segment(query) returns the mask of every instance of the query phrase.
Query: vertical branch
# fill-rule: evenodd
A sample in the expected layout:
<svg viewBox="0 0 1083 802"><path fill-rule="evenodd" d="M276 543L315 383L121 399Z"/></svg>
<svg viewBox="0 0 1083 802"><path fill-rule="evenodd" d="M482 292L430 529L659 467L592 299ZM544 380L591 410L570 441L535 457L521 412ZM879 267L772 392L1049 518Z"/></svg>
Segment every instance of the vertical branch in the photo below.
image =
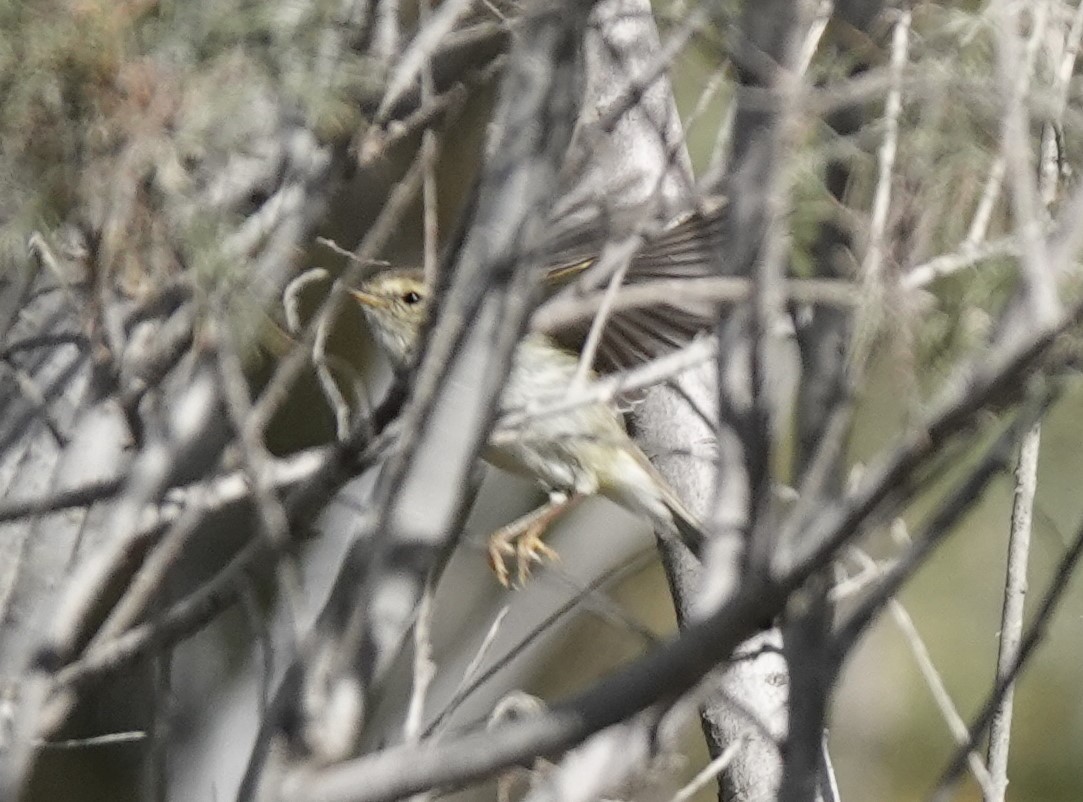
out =
<svg viewBox="0 0 1083 802"><path fill-rule="evenodd" d="M423 183L423 266L426 279L430 284L435 284L438 265L438 219L436 175L436 155L437 151L436 134L430 127L422 132L421 152L424 172ZM421 76L422 104L426 105L431 102L434 91L431 62L426 63ZM419 11L422 24L426 22L432 13L429 0L424 0L419 5Z"/></svg>
<svg viewBox="0 0 1083 802"><path fill-rule="evenodd" d="M1025 66L1031 55L1020 48L1018 7L1004 0L998 0L991 5L996 21L998 74L1003 86L1009 88L1008 101L1002 122L1002 146L1006 161L1013 211L1022 246L1021 264L1029 319L1038 324L1045 324L1056 318L1060 308L1048 251L1041 228L1045 216L1034 174L1035 165L1030 157L1029 117L1025 103L1030 71ZM1045 1L1033 5L1031 23L1034 29L1027 48L1037 48L1048 22L1049 6Z"/></svg>
<svg viewBox="0 0 1083 802"><path fill-rule="evenodd" d="M1040 440L1040 426L1034 426L1023 439L1017 468L1008 551L1008 555L996 674L998 683L1006 681L1009 670L1018 658L1022 635L1028 564ZM1009 683L992 718L988 756L988 766L995 794L988 802L999 802L1004 799L1007 786L1007 769L1013 706L1014 683Z"/></svg>
<svg viewBox="0 0 1083 802"><path fill-rule="evenodd" d="M432 655L433 650L431 637L433 616L433 590L431 582L422 595L414 628L414 651L412 689L403 727L403 741L414 744L420 740L422 733L422 724L429 687L435 675L436 668Z"/></svg>
<svg viewBox="0 0 1083 802"><path fill-rule="evenodd" d="M855 377L848 369L846 354L855 347L853 311L811 304L797 313L802 323L797 332L802 369L796 404L793 476L801 494L780 539L783 552L798 545L795 540L809 511L834 503L841 495ZM831 573L825 570L810 583L807 603L786 621L784 632L785 652L791 674L788 733L781 799L812 799L817 791L822 797L834 784L824 731L838 668L831 654L830 633L834 609L829 593ZM890 49L889 86L883 113L883 137L878 155L878 178L874 196L862 272L865 303L877 308L882 294L882 278L902 105L903 73L909 58L910 13L904 11L896 21ZM832 219L821 222L812 252L815 272L820 276L843 277L852 273L847 254L853 250L852 233ZM874 41L881 38L876 28L885 3L838 3L835 9L836 29L846 28ZM825 172L826 191L842 206L851 177L850 159L838 155L828 162ZM826 121L838 139L854 136L866 122L866 110L848 105L829 115ZM867 53L849 48L845 36L829 39L824 50L852 60L851 75L858 75L871 67ZM818 789L812 783L818 774L825 778Z"/></svg>
<svg viewBox="0 0 1083 802"><path fill-rule="evenodd" d="M1001 697L1028 664L1038 646L1044 641L1050 622L1060 603L1083 553L1083 527L1079 527L1073 537L1034 613L1033 620L1020 640L1015 658L1006 667L1004 676L999 679L970 725L968 741L957 748L930 797L935 802L946 802L954 796L952 792L966 765L967 756L992 720Z"/></svg>
<svg viewBox="0 0 1083 802"><path fill-rule="evenodd" d="M1036 490L1041 427L1040 422L1030 430L1022 441L1016 472L996 670L997 684L1005 683L1005 691L993 711L987 755L988 767L993 787L989 802L1004 802L1008 782L1008 764L1014 696L1014 681L1009 682L1009 673L1018 660L1021 646L1034 501ZM1079 4L1064 37L1063 53L1050 53L1056 67L1053 78L1053 91L1057 99L1056 120L1044 125L1039 159L1037 188L1043 216L1049 215L1058 196L1061 155L1055 130L1063 113L1068 83L1074 67L1083 21L1083 4ZM1029 46L1026 73L1028 77L1033 69L1034 55L1043 26L1035 23ZM1035 257L1031 246L1024 240L1024 260Z"/></svg>
<svg viewBox="0 0 1083 802"><path fill-rule="evenodd" d="M879 176L870 223L870 241L862 272L868 280L881 280L881 268L885 247L884 237L890 204L893 173L898 141L899 119L902 109L902 74L908 61L909 39L912 16L910 9L905 9L900 14L893 30L890 65L891 85L885 105L884 118L884 136L880 149L878 159Z"/></svg>
<svg viewBox="0 0 1083 802"><path fill-rule="evenodd" d="M740 26L742 38L735 54L738 77L730 161L722 183L731 206L722 271L753 278L753 296L748 310L722 320L719 330L719 461L712 521L713 539L706 560L703 604L712 608L730 599L747 578L770 564L778 541L773 510L772 456L779 427L787 416L800 366L786 333L791 330L782 295L782 283L788 268L790 243L785 220L790 197L786 156L798 122L795 102L804 85L801 54L808 51L822 27L813 24L812 4L804 2L744 3ZM727 696L739 698L762 724L753 728L744 715L722 708L712 712L713 737L723 745L745 739L746 745L722 777L723 798L747 801L815 795L821 764L822 713L801 709L799 732L816 731L806 750L787 747L782 760L774 739L786 738L794 723L794 701L813 697L795 689L791 679L795 664L783 661L781 632L772 627L744 644L722 682ZM803 677L818 686L810 666Z"/></svg>

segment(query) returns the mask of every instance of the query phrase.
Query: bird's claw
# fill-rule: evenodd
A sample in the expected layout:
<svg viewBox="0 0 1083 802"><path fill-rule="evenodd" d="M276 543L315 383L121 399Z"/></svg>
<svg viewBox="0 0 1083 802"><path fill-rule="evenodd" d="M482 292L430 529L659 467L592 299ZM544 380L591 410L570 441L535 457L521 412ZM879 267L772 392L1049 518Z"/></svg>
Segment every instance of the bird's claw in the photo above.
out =
<svg viewBox="0 0 1083 802"><path fill-rule="evenodd" d="M559 559L558 553L544 542L541 537L543 529L535 525L524 530L502 529L490 536L488 548L490 565L501 585L508 589L512 587L508 563L511 557L515 559L517 582L516 587L522 587L529 577L533 564L546 560L555 561Z"/></svg>

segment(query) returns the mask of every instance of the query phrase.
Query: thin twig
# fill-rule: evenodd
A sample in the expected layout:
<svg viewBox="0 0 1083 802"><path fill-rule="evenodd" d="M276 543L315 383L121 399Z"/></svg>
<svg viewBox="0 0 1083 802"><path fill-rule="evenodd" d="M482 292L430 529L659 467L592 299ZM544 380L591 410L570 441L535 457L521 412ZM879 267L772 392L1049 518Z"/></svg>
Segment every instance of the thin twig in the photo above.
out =
<svg viewBox="0 0 1083 802"><path fill-rule="evenodd" d="M1059 317L1060 302L1056 289L1056 271L1049 259L1048 246L1041 232L1045 216L1034 175L1035 166L1029 157L1029 116L1025 101L1038 48L1043 38L1048 20L1048 7L1046 3L1037 3L1032 8L1031 33L1025 52L1020 52L1018 31L1020 7L1006 0L995 0L989 5L994 17L997 36L997 66L1002 85L1010 88L1002 122L1002 148L1006 161L1011 190L1010 196L1016 226L1022 246L1021 273L1025 286L1029 319L1041 325Z"/></svg>
<svg viewBox="0 0 1083 802"><path fill-rule="evenodd" d="M891 565L876 588L837 628L836 643L837 660L843 659L884 606L892 599L902 586L955 528L965 513L976 503L991 481L1006 468L1014 446L1048 402L1045 398L1042 403L1018 416L987 448L979 461L957 485L947 492L908 550Z"/></svg>
<svg viewBox="0 0 1083 802"><path fill-rule="evenodd" d="M441 725L448 715L458 708L469 694L471 687L500 631L504 620L511 608L506 604L499 609L475 653L464 670L463 674L448 703L426 730L425 737L439 737Z"/></svg>
<svg viewBox="0 0 1083 802"><path fill-rule="evenodd" d="M734 305L747 301L752 291L752 281L744 276L711 276L699 278L655 279L621 287L612 302L612 311L624 311L637 308L657 306L660 298L665 298L667 303L696 302L713 302L721 305ZM833 279L803 278L782 281L784 299L795 303L853 307L862 302L859 288L852 281ZM606 294L604 290L577 296L558 296L540 307L531 318L531 328L550 332L593 316L603 304Z"/></svg>
<svg viewBox="0 0 1083 802"><path fill-rule="evenodd" d="M441 4L437 10L419 30L399 58L387 82L384 96L376 115L376 119L381 121L386 120L391 111L431 62L432 56L463 15L469 10L474 0L450 0Z"/></svg>
<svg viewBox="0 0 1083 802"><path fill-rule="evenodd" d="M929 653L927 648L911 617L901 603L893 598L889 603L890 612L911 650L919 669L948 728L957 745L962 745L968 742L968 729L952 700L949 692ZM992 799L993 784L989 771L977 751L972 749L966 757L971 773L981 789L986 800Z"/></svg>
<svg viewBox="0 0 1083 802"><path fill-rule="evenodd" d="M174 645L195 634L204 626L241 599L243 587L242 578L252 567L257 559L266 555L268 547L266 540L259 539L251 542L239 552L213 577L195 591L174 604L163 614L151 621L128 629L115 638L105 640L87 650L82 657L66 666L53 676L54 688L76 688L86 683L121 670L149 654Z"/></svg>
<svg viewBox="0 0 1083 802"><path fill-rule="evenodd" d="M805 75L817 50L834 11L834 0L818 0L810 22L809 30L802 43L796 65L796 71L801 75Z"/></svg>
<svg viewBox="0 0 1083 802"><path fill-rule="evenodd" d="M82 348L86 346L88 342L86 335L80 332L58 332L25 337L14 341L0 349L0 361L8 361L10 357L17 353L38 349L53 348L57 346L69 344Z"/></svg>
<svg viewBox="0 0 1083 802"><path fill-rule="evenodd" d="M1053 614L1059 604L1083 552L1083 527L1079 527L1066 553L1058 565L1052 581L1043 596L1030 626L1021 640L1019 650L1004 675L998 679L978 714L973 720L969 728L970 736L967 743L956 750L932 795L933 802L947 802L966 762L966 755L971 751L994 716L1001 698L1026 666L1038 646L1042 643Z"/></svg>
<svg viewBox="0 0 1083 802"><path fill-rule="evenodd" d="M938 279L955 273L989 259L1019 256L1020 247L1016 236L1009 236L988 242L972 243L969 235L958 251L937 256L907 272L900 282L901 286L908 291L926 287Z"/></svg>
<svg viewBox="0 0 1083 802"><path fill-rule="evenodd" d="M884 115L884 133L878 154L878 176L870 218L868 241L860 275L866 298L859 312L851 345L850 363L855 371L862 370L867 361L875 339L875 333L881 322L885 297L884 262L887 245L886 233L891 201L895 162L898 145L899 120L902 110L902 76L909 57L909 40L912 14L909 8L903 8L893 28L890 68L891 85L886 99Z"/></svg>
<svg viewBox="0 0 1083 802"><path fill-rule="evenodd" d="M286 318L287 325L291 334L296 335L301 334L302 324L300 302L300 293L311 284L329 279L329 272L323 268L313 268L303 272L287 284L282 294L282 303ZM345 255L353 256L349 251L343 251ZM335 244L333 248L339 248Z"/></svg>
<svg viewBox="0 0 1083 802"><path fill-rule="evenodd" d="M438 221L436 173L436 161L437 149L436 134L431 127L425 129L422 134L421 151L424 167L422 194L423 206L423 269L427 284L435 287L438 262ZM421 75L421 88L422 106L430 105L435 93L431 59L426 59ZM429 21L432 12L430 0L423 0L419 4L419 14L422 25L426 25Z"/></svg>
<svg viewBox="0 0 1083 802"><path fill-rule="evenodd" d="M399 23L399 0L379 0L375 3L374 14L374 32L372 50L373 54L382 61L386 69L399 51L400 28Z"/></svg>
<svg viewBox="0 0 1083 802"><path fill-rule="evenodd" d="M78 507L85 507L113 497L125 484L126 478L116 478L89 483L72 488L58 491L50 495L35 499L21 499L9 501L0 506L0 523L44 515Z"/></svg>
<svg viewBox="0 0 1083 802"><path fill-rule="evenodd" d="M283 503L274 491L271 467L273 458L264 444L260 432L245 425L254 410L237 345L227 331L222 331L222 340L217 347L218 367L227 416L234 431L242 470L252 488L253 503L260 535L266 539L274 550L283 552L290 538L288 514ZM304 635L299 629L302 609L303 584L296 558L287 556L276 564L280 587L285 598L294 632L294 649Z"/></svg>
<svg viewBox="0 0 1083 802"><path fill-rule="evenodd" d="M890 72L892 84L886 99L884 117L884 136L878 153L878 168L879 172L870 221L869 241L862 270L863 280L875 286L882 285L882 265L886 248L885 236L891 199L894 168L898 144L899 120L902 110L902 75L909 56L909 40L912 12L907 7L900 14L893 31L891 50Z"/></svg>
<svg viewBox="0 0 1083 802"><path fill-rule="evenodd" d="M621 90L607 107L599 111L595 125L599 131L612 132L619 121L628 111L636 107L641 98L652 86L655 82L663 78L675 60L695 35L708 22L708 14L703 8L698 7L683 19L679 28L673 32L641 70L630 76Z"/></svg>
<svg viewBox="0 0 1083 802"><path fill-rule="evenodd" d="M426 739L439 729L443 721L462 705L464 701L483 686L542 635L596 591L640 568L645 560L653 555L653 550L645 550L602 574L583 589L572 596L499 658L483 673L466 682L457 689L451 700L429 726L425 734ZM495 630L504 617L499 614L485 640L495 637ZM479 652L467 670L477 671L482 659Z"/></svg>
<svg viewBox="0 0 1083 802"><path fill-rule="evenodd" d="M436 665L433 660L431 634L433 615L433 587L430 581L422 594L414 627L414 650L412 690L403 727L403 740L408 743L420 741L422 723L428 691L436 671Z"/></svg>
<svg viewBox="0 0 1083 802"><path fill-rule="evenodd" d="M727 768L745 743L739 738L731 743L690 781L673 795L670 802L687 802L719 775Z"/></svg>
<svg viewBox="0 0 1083 802"><path fill-rule="evenodd" d="M1034 501L1037 485L1037 472L1040 437L1040 426L1036 426L1023 438L1016 473L1016 481L1009 539L1007 564L996 673L998 681L1005 679L1018 654L1022 635ZM1008 684L992 719L988 752L988 763L993 786L985 791L987 802L1000 802L1004 800L1008 781L1007 774L1014 691L1014 684Z"/></svg>
<svg viewBox="0 0 1083 802"><path fill-rule="evenodd" d="M435 96L427 103L423 103L403 119L390 121L383 125L373 123L355 147L360 166L365 167L376 162L385 155L390 147L420 131L432 130L441 120L446 124L459 112L470 95L470 90L489 84L500 73L506 62L505 56L497 56L485 66L469 73L463 79L444 92Z"/></svg>
<svg viewBox="0 0 1083 802"><path fill-rule="evenodd" d="M575 376L568 389L569 394L584 387L594 363L595 357L599 348L606 323L611 313L634 254L642 240L640 236L634 235L622 242L607 244L594 268L601 274L612 271L607 284L603 292L600 303L592 321L580 356ZM615 266L606 263L616 262Z"/></svg>
<svg viewBox="0 0 1083 802"><path fill-rule="evenodd" d="M612 627L621 634L633 634L647 647L657 645L661 640L647 625L634 617L600 588L595 588L588 596L583 597L583 612L596 617L599 621ZM586 588L582 583L556 563L549 567L545 575L547 579L551 577L576 593L582 592Z"/></svg>
<svg viewBox="0 0 1083 802"><path fill-rule="evenodd" d="M316 325L316 334L313 342L312 359L320 386L326 400L333 412L336 424L336 436L340 442L344 442L349 436L352 429L351 410L345 396L331 372L327 350L327 343L331 333L332 319L321 316ZM332 292L340 292L337 280L332 287ZM374 434L365 420L366 430L369 437Z"/></svg>
<svg viewBox="0 0 1083 802"><path fill-rule="evenodd" d="M144 731L138 730L112 733L96 736L55 741L42 739L35 739L35 745L41 748L53 750L60 750L79 749L137 742L146 740L148 734Z"/></svg>

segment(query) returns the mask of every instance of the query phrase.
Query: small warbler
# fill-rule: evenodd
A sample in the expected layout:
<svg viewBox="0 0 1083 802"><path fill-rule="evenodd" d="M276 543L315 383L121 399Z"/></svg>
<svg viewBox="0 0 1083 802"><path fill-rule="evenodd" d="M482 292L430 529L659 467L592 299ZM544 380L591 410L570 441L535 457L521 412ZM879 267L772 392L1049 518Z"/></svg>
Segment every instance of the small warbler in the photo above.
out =
<svg viewBox="0 0 1083 802"><path fill-rule="evenodd" d="M497 424L483 457L494 465L537 480L550 494L550 503L493 534L489 541L490 562L502 584L509 585L508 558L516 558L520 585L527 577L532 563L557 556L539 537L553 518L584 497L599 494L650 520L662 536L679 535L697 552L704 538L696 520L627 434L616 409L606 403L590 403L556 414L526 420L510 431ZM396 270L375 275L350 294L359 304L378 341L396 367L402 370L413 361L429 306L429 290L420 271ZM519 409L540 398L553 398L570 387L577 372L578 357L542 333L529 333L516 347L511 369L498 404L500 414Z"/></svg>

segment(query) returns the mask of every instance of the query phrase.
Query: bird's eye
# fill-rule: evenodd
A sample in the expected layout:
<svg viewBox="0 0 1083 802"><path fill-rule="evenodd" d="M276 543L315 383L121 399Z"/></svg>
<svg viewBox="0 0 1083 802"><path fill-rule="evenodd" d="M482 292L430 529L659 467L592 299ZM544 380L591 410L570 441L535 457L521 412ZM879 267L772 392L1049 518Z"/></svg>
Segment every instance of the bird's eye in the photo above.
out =
<svg viewBox="0 0 1083 802"><path fill-rule="evenodd" d="M409 305L413 305L417 303L421 300L421 296L416 291L407 291L402 296L402 301Z"/></svg>

